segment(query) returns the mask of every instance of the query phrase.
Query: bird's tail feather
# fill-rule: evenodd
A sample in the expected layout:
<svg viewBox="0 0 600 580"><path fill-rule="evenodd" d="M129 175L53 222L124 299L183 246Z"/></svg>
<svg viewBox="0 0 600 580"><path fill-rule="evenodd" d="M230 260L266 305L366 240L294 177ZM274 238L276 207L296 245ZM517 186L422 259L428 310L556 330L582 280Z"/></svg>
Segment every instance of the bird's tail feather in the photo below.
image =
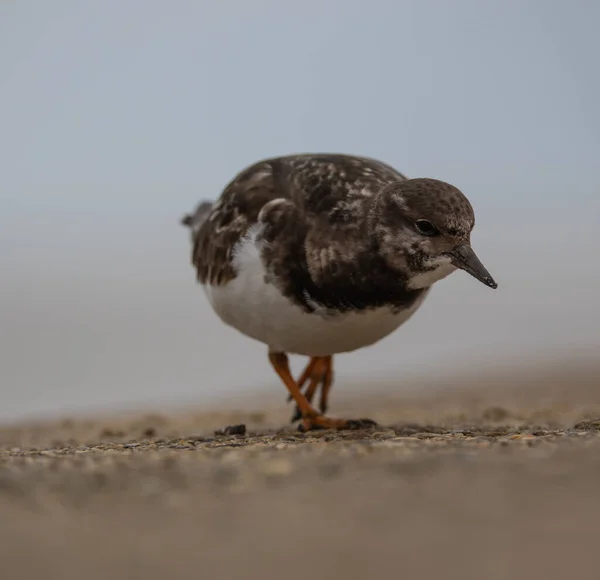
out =
<svg viewBox="0 0 600 580"><path fill-rule="evenodd" d="M207 219L213 206L213 202L204 201L197 206L193 213L187 214L180 220L181 224L197 231Z"/></svg>

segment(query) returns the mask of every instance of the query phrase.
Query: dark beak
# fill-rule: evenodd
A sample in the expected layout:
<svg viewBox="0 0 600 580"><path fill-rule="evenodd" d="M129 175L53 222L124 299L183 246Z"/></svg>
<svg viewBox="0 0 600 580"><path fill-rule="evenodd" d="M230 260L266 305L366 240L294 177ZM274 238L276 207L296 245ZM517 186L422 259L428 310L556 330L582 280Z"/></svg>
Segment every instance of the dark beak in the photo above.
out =
<svg viewBox="0 0 600 580"><path fill-rule="evenodd" d="M493 289L497 288L497 284L477 256L469 244L465 243L450 251L448 253L452 260L452 264L470 274L478 280Z"/></svg>

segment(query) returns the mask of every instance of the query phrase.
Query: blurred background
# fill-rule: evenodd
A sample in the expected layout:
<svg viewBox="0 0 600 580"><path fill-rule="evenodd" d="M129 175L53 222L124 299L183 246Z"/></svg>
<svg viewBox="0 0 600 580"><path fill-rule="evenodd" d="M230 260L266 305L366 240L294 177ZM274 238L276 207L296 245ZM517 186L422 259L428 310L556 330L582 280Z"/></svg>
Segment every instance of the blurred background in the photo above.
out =
<svg viewBox="0 0 600 580"><path fill-rule="evenodd" d="M598 265L600 82L597 72L599 3L592 1L370 1L331 0L224 2L194 0L102 2L3 0L0 5L0 421L82 410L108 409L132 405L208 404L256 389L270 389L274 402L286 395L268 364L264 347L224 326L211 311L190 267L188 234L178 220L202 198L215 198L238 170L264 157L299 152L343 152L377 157L412 177L435 177L456 184L472 200L477 216L473 245L500 286L495 293L460 272L436 286L424 308L397 333L370 349L337 358L339 384L383 380L400 389L416 377L442 377L480 369L595 356L600 345L600 269Z"/></svg>

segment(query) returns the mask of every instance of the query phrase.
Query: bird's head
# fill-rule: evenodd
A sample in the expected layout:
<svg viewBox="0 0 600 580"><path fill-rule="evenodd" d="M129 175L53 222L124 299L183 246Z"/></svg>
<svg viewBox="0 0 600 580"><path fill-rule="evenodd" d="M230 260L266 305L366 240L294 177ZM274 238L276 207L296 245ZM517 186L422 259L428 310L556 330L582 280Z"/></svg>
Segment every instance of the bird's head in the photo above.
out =
<svg viewBox="0 0 600 580"><path fill-rule="evenodd" d="M405 273L408 287L413 289L426 288L448 275L458 268L464 270L489 287L496 288L497 284L471 248L470 235L475 223L473 208L463 193L452 185L434 179L418 178L395 182L382 189L376 196L370 216L370 229L376 238L380 253L390 267Z"/></svg>

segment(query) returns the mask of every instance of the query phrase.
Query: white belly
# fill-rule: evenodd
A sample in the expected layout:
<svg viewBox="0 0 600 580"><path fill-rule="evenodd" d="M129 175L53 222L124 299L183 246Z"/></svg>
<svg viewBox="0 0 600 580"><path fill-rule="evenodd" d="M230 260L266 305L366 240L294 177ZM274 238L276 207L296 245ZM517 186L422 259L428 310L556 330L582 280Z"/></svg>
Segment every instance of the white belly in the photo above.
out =
<svg viewBox="0 0 600 580"><path fill-rule="evenodd" d="M352 312L333 316L322 312L307 313L300 307L292 303L273 285L265 282L265 270L252 237L242 244L236 254L235 263L238 274L236 278L221 287L203 286L214 310L224 322L246 335L266 344L272 352L285 352L311 356L327 355L352 351L372 344L391 333L412 316L424 299L426 292L407 310L395 313L390 308L385 307L359 312Z"/></svg>

